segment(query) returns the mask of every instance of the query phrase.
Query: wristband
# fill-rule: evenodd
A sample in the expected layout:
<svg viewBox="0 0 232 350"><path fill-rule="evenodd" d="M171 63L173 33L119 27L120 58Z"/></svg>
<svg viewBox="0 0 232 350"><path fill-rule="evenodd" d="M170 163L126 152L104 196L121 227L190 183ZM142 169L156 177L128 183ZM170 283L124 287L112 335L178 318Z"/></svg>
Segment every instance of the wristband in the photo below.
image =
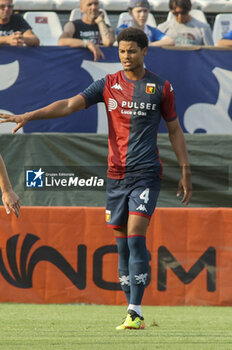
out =
<svg viewBox="0 0 232 350"><path fill-rule="evenodd" d="M84 39L82 41L82 47L86 48L87 46L87 41L88 40Z"/></svg>

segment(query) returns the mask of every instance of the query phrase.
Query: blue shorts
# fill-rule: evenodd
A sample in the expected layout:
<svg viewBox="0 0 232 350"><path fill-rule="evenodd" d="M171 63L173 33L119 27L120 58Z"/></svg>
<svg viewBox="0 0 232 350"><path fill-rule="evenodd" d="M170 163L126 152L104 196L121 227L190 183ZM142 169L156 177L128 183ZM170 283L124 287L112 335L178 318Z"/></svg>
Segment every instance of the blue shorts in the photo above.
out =
<svg viewBox="0 0 232 350"><path fill-rule="evenodd" d="M119 228L127 225L128 218L129 214L133 214L143 216L150 219L155 209L160 190L161 180L157 175L153 176L133 177L118 180L107 178L106 195L107 195L106 204L106 221L108 225L114 228Z"/></svg>

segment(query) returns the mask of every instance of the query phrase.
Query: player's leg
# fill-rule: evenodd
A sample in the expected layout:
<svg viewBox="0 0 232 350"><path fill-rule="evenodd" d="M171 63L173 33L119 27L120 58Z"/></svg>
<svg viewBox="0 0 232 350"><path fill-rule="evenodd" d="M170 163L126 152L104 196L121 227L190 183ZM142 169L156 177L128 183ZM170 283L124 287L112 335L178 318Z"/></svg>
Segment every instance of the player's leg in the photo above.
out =
<svg viewBox="0 0 232 350"><path fill-rule="evenodd" d="M127 232L128 234L128 244L129 256L128 267L130 286L130 297L128 301L128 313L126 319L123 324L117 327L116 330L129 329L143 329L145 325L141 310L141 303L146 281L148 268L148 257L145 240L146 238L146 231L149 223L149 219L141 216L133 215L129 215ZM120 237L126 237L122 232Z"/></svg>
<svg viewBox="0 0 232 350"><path fill-rule="evenodd" d="M118 252L118 271L121 287L126 296L128 305L130 301L130 285L129 264L129 250L127 236L127 227L123 227L125 228L118 228L114 229L114 235L116 239L117 246Z"/></svg>
<svg viewBox="0 0 232 350"><path fill-rule="evenodd" d="M128 224L128 244L130 253L129 264L130 282L131 286L130 293L130 302L127 310L132 310L136 312L139 316L142 316L141 305L144 292L147 280L149 260L148 255L146 244L146 234L147 228L149 224L149 219L145 217L137 215L129 215Z"/></svg>
<svg viewBox="0 0 232 350"><path fill-rule="evenodd" d="M106 214L106 220L108 225L113 228L118 250L118 270L121 287L125 294L129 304L130 294L129 267L129 249L127 239L127 232L128 210L128 188L125 188L124 181L119 180L107 179L107 191Z"/></svg>
<svg viewBox="0 0 232 350"><path fill-rule="evenodd" d="M160 188L160 179L148 178L137 181L136 185L130 193L128 207L129 205L129 213L127 229L128 241L128 245L130 253L129 262L130 286L130 300L128 308L128 315L124 324L125 328L140 329L145 327L144 319L142 315L141 304L147 280L149 264L149 257L146 245L146 234L150 219L154 211L158 197Z"/></svg>

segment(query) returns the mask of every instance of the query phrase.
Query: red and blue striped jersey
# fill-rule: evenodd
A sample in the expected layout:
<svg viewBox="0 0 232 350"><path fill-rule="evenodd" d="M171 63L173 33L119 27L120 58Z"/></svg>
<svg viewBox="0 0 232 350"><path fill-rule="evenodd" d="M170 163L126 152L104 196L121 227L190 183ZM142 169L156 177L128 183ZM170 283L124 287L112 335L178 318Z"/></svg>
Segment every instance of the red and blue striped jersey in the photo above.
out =
<svg viewBox="0 0 232 350"><path fill-rule="evenodd" d="M108 177L116 179L133 176L143 176L148 173L161 174L161 164L157 144L157 134L160 121L162 117L168 122L177 118L175 110L174 92L170 83L166 80L162 79L150 71L146 70L144 77L140 80L132 81L126 78L124 71L120 71L114 74L108 75L104 78L93 83L85 90L80 94L86 99L86 108L99 102L105 102L108 119L109 134L108 139L109 154L108 157Z"/></svg>

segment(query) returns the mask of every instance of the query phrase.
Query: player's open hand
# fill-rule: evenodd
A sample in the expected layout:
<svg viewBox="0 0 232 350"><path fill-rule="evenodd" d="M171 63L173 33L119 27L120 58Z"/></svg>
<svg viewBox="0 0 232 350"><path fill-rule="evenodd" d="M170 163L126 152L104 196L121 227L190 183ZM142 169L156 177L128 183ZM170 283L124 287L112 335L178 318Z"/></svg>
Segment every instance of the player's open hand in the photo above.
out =
<svg viewBox="0 0 232 350"><path fill-rule="evenodd" d="M181 200L181 203L185 204L187 206L192 196L192 188L191 175L187 175L189 176L184 176L180 179L178 187L177 196L178 197L180 197L182 194L183 192L183 196Z"/></svg>
<svg viewBox="0 0 232 350"><path fill-rule="evenodd" d="M11 210L13 211L17 218L18 216L19 218L19 213L21 202L20 204L20 200L17 194L16 194L12 189L8 191L2 193L2 201L5 208L7 214L10 214Z"/></svg>
<svg viewBox="0 0 232 350"><path fill-rule="evenodd" d="M15 122L17 124L16 128L14 128L12 132L13 134L15 133L22 127L26 124L28 120L27 115L27 113L19 115L15 115L1 114L0 112L0 124L2 123L11 122Z"/></svg>

